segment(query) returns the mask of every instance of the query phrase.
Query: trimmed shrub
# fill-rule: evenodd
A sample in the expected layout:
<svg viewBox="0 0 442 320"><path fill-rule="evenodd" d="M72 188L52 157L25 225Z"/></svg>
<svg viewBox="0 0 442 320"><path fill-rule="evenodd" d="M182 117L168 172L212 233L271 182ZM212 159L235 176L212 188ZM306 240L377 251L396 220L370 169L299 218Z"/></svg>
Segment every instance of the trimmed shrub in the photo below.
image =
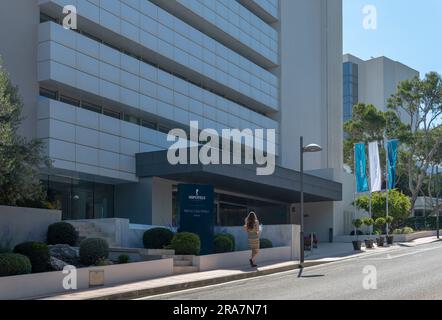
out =
<svg viewBox="0 0 442 320"><path fill-rule="evenodd" d="M109 247L107 241L101 238L88 238L81 241L79 251L80 261L85 265L94 265L101 260L106 260L109 255Z"/></svg>
<svg viewBox="0 0 442 320"><path fill-rule="evenodd" d="M153 228L144 232L143 237L143 243L145 248L148 249L162 249L170 244L174 235L172 231L168 229L164 228Z"/></svg>
<svg viewBox="0 0 442 320"><path fill-rule="evenodd" d="M174 235L169 248L174 249L176 254L181 255L199 255L201 247L200 239L198 235L193 233L186 232L182 232Z"/></svg>
<svg viewBox="0 0 442 320"><path fill-rule="evenodd" d="M35 273L44 272L48 270L48 266L50 259L50 254L48 246L44 243L40 242L34 242L26 242L19 244L14 248L13 252L24 255L28 257L31 263L32 267L32 272Z"/></svg>
<svg viewBox="0 0 442 320"><path fill-rule="evenodd" d="M214 235L215 238L219 236L226 236L232 241L233 249L232 251L235 251L236 245L236 243L234 235L233 235L229 233L219 233Z"/></svg>
<svg viewBox="0 0 442 320"><path fill-rule="evenodd" d="M260 249L273 248L273 245L271 240L265 238L261 238L263 239L260 239Z"/></svg>
<svg viewBox="0 0 442 320"><path fill-rule="evenodd" d="M125 254L121 254L118 258L118 264L126 264L130 262L130 258L129 255Z"/></svg>
<svg viewBox="0 0 442 320"><path fill-rule="evenodd" d="M362 236L363 234L364 233L360 230L357 230L357 234L358 236ZM355 230L351 231L350 235L353 236L355 235L355 231L353 231Z"/></svg>
<svg viewBox="0 0 442 320"><path fill-rule="evenodd" d="M405 227L402 229L395 229L393 232L393 234L410 234L414 232L415 231L411 228L409 227Z"/></svg>
<svg viewBox="0 0 442 320"><path fill-rule="evenodd" d="M223 253L230 252L234 251L234 249L232 241L230 237L226 235L222 234L220 234L214 237L214 253Z"/></svg>
<svg viewBox="0 0 442 320"><path fill-rule="evenodd" d="M0 277L7 276L19 275L24 274L30 274L32 271L32 266L29 258L21 254L8 253L0 254Z"/></svg>
<svg viewBox="0 0 442 320"><path fill-rule="evenodd" d="M72 225L66 222L59 222L52 224L48 227L47 238L47 243L50 245L62 244L66 244L71 246L75 246L78 240L78 233Z"/></svg>

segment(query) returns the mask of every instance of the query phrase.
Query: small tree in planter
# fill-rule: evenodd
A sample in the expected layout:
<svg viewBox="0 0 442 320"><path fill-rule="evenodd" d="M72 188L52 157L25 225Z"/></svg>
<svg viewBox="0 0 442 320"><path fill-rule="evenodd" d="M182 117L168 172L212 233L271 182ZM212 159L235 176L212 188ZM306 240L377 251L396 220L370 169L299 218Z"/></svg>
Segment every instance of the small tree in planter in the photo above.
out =
<svg viewBox="0 0 442 320"><path fill-rule="evenodd" d="M356 240L352 242L355 251L359 251L361 250L361 246L362 244L360 240L359 242L358 235L358 231L361 227L363 224L362 220L360 219L354 219L352 223L355 228L355 232Z"/></svg>
<svg viewBox="0 0 442 320"><path fill-rule="evenodd" d="M385 220L386 220L386 231L387 237L386 235L388 245L392 245L394 242L394 236L389 234L389 229L391 225L394 220L395 219L391 216L387 216Z"/></svg>
<svg viewBox="0 0 442 320"><path fill-rule="evenodd" d="M377 218L375 221L375 226L382 230L386 223L386 219L384 218ZM381 235L378 236L380 237L376 239L377 241L377 245L381 247L385 246L384 245L385 238Z"/></svg>
<svg viewBox="0 0 442 320"><path fill-rule="evenodd" d="M373 227L374 221L373 219L369 217L365 217L363 220L364 225L366 225L370 230L370 237L372 234L371 229L372 225ZM365 241L366 248L371 249L373 248L374 241L370 238L366 240Z"/></svg>

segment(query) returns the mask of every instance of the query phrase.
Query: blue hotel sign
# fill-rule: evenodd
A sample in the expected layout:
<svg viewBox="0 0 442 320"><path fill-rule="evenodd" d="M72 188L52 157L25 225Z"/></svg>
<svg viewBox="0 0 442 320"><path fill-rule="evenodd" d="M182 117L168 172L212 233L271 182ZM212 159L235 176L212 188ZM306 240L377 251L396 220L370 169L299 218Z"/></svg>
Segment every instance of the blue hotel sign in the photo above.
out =
<svg viewBox="0 0 442 320"><path fill-rule="evenodd" d="M179 232L191 232L199 235L201 242L201 255L211 254L213 250L214 218L214 190L213 186L209 185L183 184L178 185L179 226L180 224Z"/></svg>

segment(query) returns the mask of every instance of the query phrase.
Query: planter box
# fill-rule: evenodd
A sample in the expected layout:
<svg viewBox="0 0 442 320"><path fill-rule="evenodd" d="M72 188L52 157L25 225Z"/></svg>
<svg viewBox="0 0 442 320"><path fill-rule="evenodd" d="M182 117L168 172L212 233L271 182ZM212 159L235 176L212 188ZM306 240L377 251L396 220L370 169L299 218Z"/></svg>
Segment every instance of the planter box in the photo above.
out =
<svg viewBox="0 0 442 320"><path fill-rule="evenodd" d="M77 269L77 290L85 290L95 285L111 286L173 275L173 259L163 259L152 261L115 265L100 267L90 267ZM63 287L63 281L67 275L60 271L43 273L5 277L0 277L0 300L13 299L21 299L42 297L59 294L63 294L75 292L76 290L65 290Z"/></svg>

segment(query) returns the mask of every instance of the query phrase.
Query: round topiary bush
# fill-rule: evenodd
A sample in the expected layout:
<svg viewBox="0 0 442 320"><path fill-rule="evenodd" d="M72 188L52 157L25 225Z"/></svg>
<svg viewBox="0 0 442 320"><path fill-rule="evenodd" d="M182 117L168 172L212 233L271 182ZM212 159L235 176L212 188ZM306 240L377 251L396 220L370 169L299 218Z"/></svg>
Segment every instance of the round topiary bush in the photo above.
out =
<svg viewBox="0 0 442 320"><path fill-rule="evenodd" d="M235 251L236 245L236 243L234 235L233 235L229 233L219 233L214 235L215 238L219 236L226 236L232 241L233 247L232 251Z"/></svg>
<svg viewBox="0 0 442 320"><path fill-rule="evenodd" d="M107 259L109 255L109 246L106 240L99 238L88 238L81 241L79 251L80 260L82 264L87 265L95 265L98 261Z"/></svg>
<svg viewBox="0 0 442 320"><path fill-rule="evenodd" d="M230 237L224 234L221 234L214 237L214 253L221 253L230 252L234 251L233 243Z"/></svg>
<svg viewBox="0 0 442 320"><path fill-rule="evenodd" d="M66 244L74 247L78 240L78 233L72 225L66 222L59 222L52 224L48 227L47 238L47 243L50 245L62 244Z"/></svg>
<svg viewBox="0 0 442 320"><path fill-rule="evenodd" d="M32 272L35 273L43 272L47 271L50 258L50 254L48 246L44 243L40 242L34 242L26 242L19 244L14 248L13 252L24 255L29 258L32 266Z"/></svg>
<svg viewBox="0 0 442 320"><path fill-rule="evenodd" d="M193 233L186 232L182 232L174 235L170 244L170 248L175 250L175 253L179 255L199 255L201 247L200 239L198 235Z"/></svg>
<svg viewBox="0 0 442 320"><path fill-rule="evenodd" d="M32 266L29 258L21 254L8 253L0 254L0 277L7 276L19 275L24 274L28 274L32 272Z"/></svg>
<svg viewBox="0 0 442 320"><path fill-rule="evenodd" d="M269 248L273 248L273 246L272 241L268 239L263 238L261 239L260 240L260 248L263 249Z"/></svg>
<svg viewBox="0 0 442 320"><path fill-rule="evenodd" d="M172 231L168 229L164 228L154 228L148 230L144 232L143 237L143 243L145 248L148 249L162 249L170 244L172 239L174 235Z"/></svg>

